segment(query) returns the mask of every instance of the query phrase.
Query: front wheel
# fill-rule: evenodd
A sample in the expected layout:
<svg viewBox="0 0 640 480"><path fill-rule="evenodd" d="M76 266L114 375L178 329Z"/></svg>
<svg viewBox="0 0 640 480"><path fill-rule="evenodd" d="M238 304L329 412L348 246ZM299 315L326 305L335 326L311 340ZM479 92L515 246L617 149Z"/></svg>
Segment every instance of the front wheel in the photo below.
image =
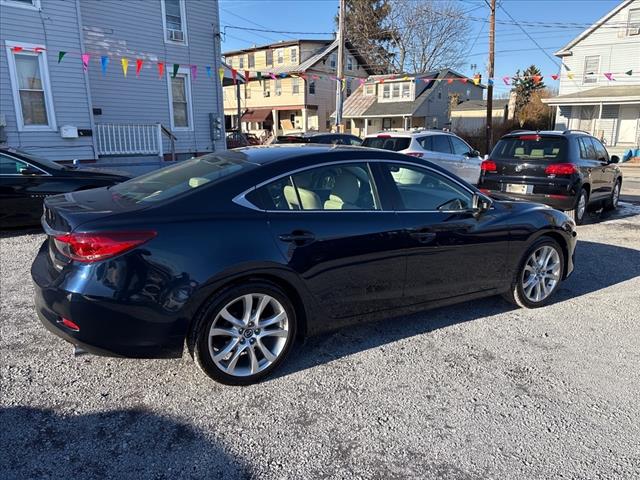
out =
<svg viewBox="0 0 640 480"><path fill-rule="evenodd" d="M514 281L509 292L504 296L507 300L523 308L537 308L546 304L558 287L563 277L565 260L562 250L557 242L550 238L542 238L534 243L527 251L523 257Z"/></svg>
<svg viewBox="0 0 640 480"><path fill-rule="evenodd" d="M611 196L606 202L603 208L608 211L615 210L618 206L619 199L621 188L621 181L617 180L613 188Z"/></svg>
<svg viewBox="0 0 640 480"><path fill-rule="evenodd" d="M281 364L294 342L296 331L296 319L295 310L291 302L280 288L269 283L257 282L250 282L238 287L230 288L212 299L204 309L198 321L194 348L195 360L202 370L213 379L228 385L248 385L257 382L269 374Z"/></svg>

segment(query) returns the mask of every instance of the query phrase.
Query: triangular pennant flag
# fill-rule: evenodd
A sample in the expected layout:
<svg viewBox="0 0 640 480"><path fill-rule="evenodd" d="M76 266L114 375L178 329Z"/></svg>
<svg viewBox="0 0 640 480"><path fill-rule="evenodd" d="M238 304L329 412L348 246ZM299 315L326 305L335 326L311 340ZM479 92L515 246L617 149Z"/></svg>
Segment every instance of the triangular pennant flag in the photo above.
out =
<svg viewBox="0 0 640 480"><path fill-rule="evenodd" d="M454 80L454 78L448 78L447 81L448 84L452 84Z"/></svg>
<svg viewBox="0 0 640 480"><path fill-rule="evenodd" d="M568 72L567 75L569 79L573 79L574 77L574 73L570 72Z"/></svg>
<svg viewBox="0 0 640 480"><path fill-rule="evenodd" d="M101 65L102 75L105 76L106 74L107 68L109 61L109 57L105 55L101 56Z"/></svg>
<svg viewBox="0 0 640 480"><path fill-rule="evenodd" d="M234 86L237 82L237 70L232 68L231 71L233 82Z"/></svg>
<svg viewBox="0 0 640 480"><path fill-rule="evenodd" d="M366 82L366 79L362 78L359 78L358 80L361 86L362 85Z"/></svg>
<svg viewBox="0 0 640 480"><path fill-rule="evenodd" d="M304 74L301 74L299 75L300 77L301 78L305 80L307 79L307 76Z"/></svg>
<svg viewBox="0 0 640 480"><path fill-rule="evenodd" d="M15 53L23 51L23 47L19 46L15 46L10 49Z"/></svg>
<svg viewBox="0 0 640 480"><path fill-rule="evenodd" d="M385 79L383 78L382 77L379 81L380 84L383 84Z"/></svg>
<svg viewBox="0 0 640 480"><path fill-rule="evenodd" d="M128 60L126 57L122 57L124 58L121 58L121 64L123 72L124 77L126 78L127 74L128 66Z"/></svg>
<svg viewBox="0 0 640 480"><path fill-rule="evenodd" d="M631 76L633 75L633 71L631 70L629 70L625 72L626 75Z"/></svg>
<svg viewBox="0 0 640 480"><path fill-rule="evenodd" d="M157 62L158 77L161 78L164 76L165 64L164 62Z"/></svg>
<svg viewBox="0 0 640 480"><path fill-rule="evenodd" d="M144 60L139 58L137 58L136 61L136 76L139 77L141 70L143 66Z"/></svg>
<svg viewBox="0 0 640 480"><path fill-rule="evenodd" d="M193 81L196 81L197 77L197 65L191 65L190 68L191 76Z"/></svg>
<svg viewBox="0 0 640 480"><path fill-rule="evenodd" d="M318 80L320 77L317 75L312 75L312 77L314 80Z"/></svg>
<svg viewBox="0 0 640 480"><path fill-rule="evenodd" d="M225 71L224 67L220 66L222 67L219 67L218 72L219 78L221 83L223 83Z"/></svg>
<svg viewBox="0 0 640 480"><path fill-rule="evenodd" d="M614 80L613 77L613 73L609 72L603 73L603 75L610 81Z"/></svg>
<svg viewBox="0 0 640 480"><path fill-rule="evenodd" d="M250 72L249 70L245 70L244 73L245 81L247 81L248 83L250 76Z"/></svg>
<svg viewBox="0 0 640 480"><path fill-rule="evenodd" d="M173 64L172 77L173 78L175 78L177 76L180 66L180 64Z"/></svg>
<svg viewBox="0 0 640 480"><path fill-rule="evenodd" d="M276 77L274 73L270 72L269 71L269 76L274 80L276 80Z"/></svg>
<svg viewBox="0 0 640 480"><path fill-rule="evenodd" d="M262 81L262 73L261 71L257 71L256 74L257 79L260 81Z"/></svg>
<svg viewBox="0 0 640 480"><path fill-rule="evenodd" d="M466 78L462 78L459 80L463 83L467 83L468 82L468 78L464 77Z"/></svg>
<svg viewBox="0 0 640 480"><path fill-rule="evenodd" d="M510 83L510 78L509 76L506 76L502 77L502 79L505 85L509 85Z"/></svg>
<svg viewBox="0 0 640 480"><path fill-rule="evenodd" d="M210 78L211 78L212 74L212 67L210 65L206 65L205 68L207 77Z"/></svg>
<svg viewBox="0 0 640 480"><path fill-rule="evenodd" d="M552 74L551 77L554 80L558 80L559 76L558 74Z"/></svg>
<svg viewBox="0 0 640 480"><path fill-rule="evenodd" d="M540 75L534 75L531 77L534 83L535 84L539 84L541 81L543 77Z"/></svg>
<svg viewBox="0 0 640 480"><path fill-rule="evenodd" d="M46 50L44 47L36 47L33 49L35 53L40 53Z"/></svg>
<svg viewBox="0 0 640 480"><path fill-rule="evenodd" d="M286 78L287 74L285 73L281 73L280 76L282 78Z"/></svg>
<svg viewBox="0 0 640 480"><path fill-rule="evenodd" d="M81 56L83 67L83 71L86 72L88 71L89 66L90 54L85 53L81 55Z"/></svg>
<svg viewBox="0 0 640 480"><path fill-rule="evenodd" d="M487 81L488 85L493 86L494 84L494 80L491 78L490 77Z"/></svg>
<svg viewBox="0 0 640 480"><path fill-rule="evenodd" d="M344 90L345 90L347 81L346 80L344 77L341 81L342 85L341 89Z"/></svg>
<svg viewBox="0 0 640 480"><path fill-rule="evenodd" d="M408 75L404 75L403 80L405 81L409 80L409 76Z"/></svg>
<svg viewBox="0 0 640 480"><path fill-rule="evenodd" d="M59 51L58 58L58 63L60 63L66 54L68 52L63 51Z"/></svg>

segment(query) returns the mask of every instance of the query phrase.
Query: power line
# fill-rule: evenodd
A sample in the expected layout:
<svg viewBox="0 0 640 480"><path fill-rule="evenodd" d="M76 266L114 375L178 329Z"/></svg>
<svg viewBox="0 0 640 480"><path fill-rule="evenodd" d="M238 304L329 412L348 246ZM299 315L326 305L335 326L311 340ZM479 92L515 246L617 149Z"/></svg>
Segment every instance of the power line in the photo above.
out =
<svg viewBox="0 0 640 480"><path fill-rule="evenodd" d="M335 32L311 32L291 31L287 31L264 29L254 28L229 25L224 25L225 31L227 28L234 29L249 31L259 32L274 33L282 34L303 35L334 35Z"/></svg>

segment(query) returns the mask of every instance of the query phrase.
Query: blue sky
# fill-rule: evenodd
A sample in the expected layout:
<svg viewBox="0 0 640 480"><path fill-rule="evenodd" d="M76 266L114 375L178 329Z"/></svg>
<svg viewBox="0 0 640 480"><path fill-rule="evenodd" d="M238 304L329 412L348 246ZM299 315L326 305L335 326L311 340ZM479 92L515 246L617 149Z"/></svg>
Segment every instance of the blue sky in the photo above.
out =
<svg viewBox="0 0 640 480"><path fill-rule="evenodd" d="M558 71L557 62L553 53L583 31L587 27L568 25L562 22L590 25L619 4L621 0L498 0L497 21L511 22L505 10L517 21L555 23L562 24L547 27L523 26L527 33L533 37L543 51L516 25L497 23L496 28L496 85L497 93L508 90L499 78L508 75L513 75L518 68L523 69L532 64L540 67L548 85L555 85L549 75ZM338 7L338 0L219 0L221 29L225 32L224 25L275 30L303 32L331 32L335 29L333 19ZM489 9L484 0L456 0L470 18L470 29L467 33L469 53L461 73L471 75L471 64L476 64L484 79L488 54L488 24L482 19L488 19ZM269 43L283 39L300 38L332 38L327 35L308 34L302 35L242 31L227 27L223 40L223 51ZM544 51L556 61L551 60Z"/></svg>

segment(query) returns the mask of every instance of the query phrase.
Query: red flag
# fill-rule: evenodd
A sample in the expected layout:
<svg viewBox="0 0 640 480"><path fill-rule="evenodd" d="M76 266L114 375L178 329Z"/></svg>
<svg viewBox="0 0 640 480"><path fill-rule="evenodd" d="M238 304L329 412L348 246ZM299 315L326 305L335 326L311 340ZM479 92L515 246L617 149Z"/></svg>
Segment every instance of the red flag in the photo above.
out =
<svg viewBox="0 0 640 480"><path fill-rule="evenodd" d="M459 80L463 83L467 83L468 79L469 78L462 78Z"/></svg>
<svg viewBox="0 0 640 480"><path fill-rule="evenodd" d="M560 75L554 74L552 74L551 77L553 80L558 80L559 76Z"/></svg>
<svg viewBox="0 0 640 480"><path fill-rule="evenodd" d="M143 65L144 60L139 58L137 59L136 60L136 76L139 76Z"/></svg>
<svg viewBox="0 0 640 480"><path fill-rule="evenodd" d="M15 53L23 51L23 47L19 46L13 46L11 50Z"/></svg>
<svg viewBox="0 0 640 480"><path fill-rule="evenodd" d="M157 63L158 77L161 78L162 78L164 74L165 65L163 62L159 62Z"/></svg>
<svg viewBox="0 0 640 480"><path fill-rule="evenodd" d="M534 84L537 84L541 82L543 76L537 75L532 76L532 77Z"/></svg>
<svg viewBox="0 0 640 480"><path fill-rule="evenodd" d="M447 78L447 83L450 84L452 84L454 80L453 78L449 78L448 80Z"/></svg>
<svg viewBox="0 0 640 480"><path fill-rule="evenodd" d="M34 50L35 53L40 53L46 50L44 47L35 47Z"/></svg>
<svg viewBox="0 0 640 480"><path fill-rule="evenodd" d="M231 70L233 82L234 86L237 82L237 70L232 68Z"/></svg>
<svg viewBox="0 0 640 480"><path fill-rule="evenodd" d="M248 81L250 76L250 72L249 70L245 70L244 72L245 80Z"/></svg>

